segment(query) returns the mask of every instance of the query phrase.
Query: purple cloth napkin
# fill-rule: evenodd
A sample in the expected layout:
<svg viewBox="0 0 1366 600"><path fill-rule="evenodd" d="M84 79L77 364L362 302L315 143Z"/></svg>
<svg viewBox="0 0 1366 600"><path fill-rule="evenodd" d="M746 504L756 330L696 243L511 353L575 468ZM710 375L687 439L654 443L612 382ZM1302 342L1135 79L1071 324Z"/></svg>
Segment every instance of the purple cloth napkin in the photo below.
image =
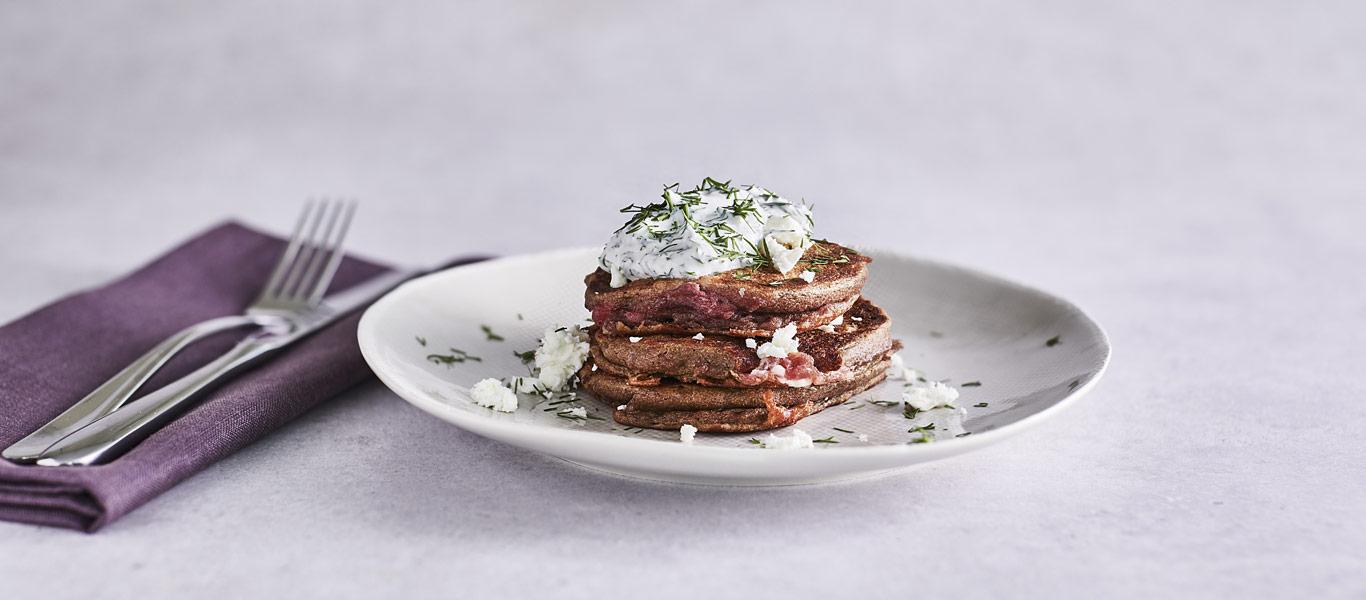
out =
<svg viewBox="0 0 1366 600"><path fill-rule="evenodd" d="M7 446L43 425L165 337L186 326L208 318L240 313L257 295L285 242L231 222L203 233L128 276L100 288L67 297L0 328L0 447ZM110 464L90 467L22 467L0 459L0 519L94 531L117 519L185 479L371 376L355 342L359 311L291 346L273 359L225 383L170 424ZM229 334L193 345L159 372L140 393L177 378L213 359L236 341L237 336ZM387 270L384 266L348 257L338 269L330 291L336 292Z"/></svg>

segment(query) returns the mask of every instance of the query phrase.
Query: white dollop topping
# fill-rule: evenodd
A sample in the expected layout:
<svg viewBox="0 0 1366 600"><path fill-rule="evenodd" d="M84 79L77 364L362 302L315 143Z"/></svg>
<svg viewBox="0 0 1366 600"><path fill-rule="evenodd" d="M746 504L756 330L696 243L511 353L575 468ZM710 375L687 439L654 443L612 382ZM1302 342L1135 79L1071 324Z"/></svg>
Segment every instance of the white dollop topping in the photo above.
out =
<svg viewBox="0 0 1366 600"><path fill-rule="evenodd" d="M642 206L631 205L622 211L633 214L631 219L612 235L602 251L599 264L612 278L612 287L619 287L629 281L656 278L694 279L703 276L766 263L785 274L792 269L812 243L812 213L808 206L790 201L757 186L734 186L708 178L694 190L680 191L677 184L665 188L662 201Z"/></svg>
<svg viewBox="0 0 1366 600"><path fill-rule="evenodd" d="M620 268L614 266L609 270L611 278L609 284L613 288L619 288L625 286L628 282Z"/></svg>
<svg viewBox="0 0 1366 600"><path fill-rule="evenodd" d="M550 328L545 330L540 346L534 354L539 381L546 389L554 391L563 390L572 380L575 375L582 367L589 353L589 347L587 335L578 325L568 327Z"/></svg>
<svg viewBox="0 0 1366 600"><path fill-rule="evenodd" d="M919 411L923 411L941 407L953 407L959 395L959 390L938 381L929 381L922 383L916 383L903 391L902 398L904 402Z"/></svg>
<svg viewBox="0 0 1366 600"><path fill-rule="evenodd" d="M699 340L704 340L705 338L704 334L700 333L698 333L692 337L692 339Z"/></svg>
<svg viewBox="0 0 1366 600"><path fill-rule="evenodd" d="M470 397L478 405L502 412L515 412L518 407L518 398L513 391L504 386L500 380L493 378L487 378L480 381L470 388Z"/></svg>
<svg viewBox="0 0 1366 600"><path fill-rule="evenodd" d="M806 270L800 273L798 277L803 280L809 283L813 282L816 274L814 271Z"/></svg>
<svg viewBox="0 0 1366 600"><path fill-rule="evenodd" d="M690 424L683 424L680 429L680 441L685 444L691 445L694 441L695 435L698 430L696 427Z"/></svg>
<svg viewBox="0 0 1366 600"><path fill-rule="evenodd" d="M800 429L793 428L791 436L778 436L774 434L769 434L763 441L763 445L764 449L785 450L814 448L814 439L806 432Z"/></svg>
<svg viewBox="0 0 1366 600"><path fill-rule="evenodd" d="M770 341L758 346L757 353L760 358L784 358L790 354L798 352L799 343L796 338L797 328L794 322L776 330Z"/></svg>
<svg viewBox="0 0 1366 600"><path fill-rule="evenodd" d="M745 343L746 347L752 349L756 349L758 346L757 341L753 338L746 338Z"/></svg>

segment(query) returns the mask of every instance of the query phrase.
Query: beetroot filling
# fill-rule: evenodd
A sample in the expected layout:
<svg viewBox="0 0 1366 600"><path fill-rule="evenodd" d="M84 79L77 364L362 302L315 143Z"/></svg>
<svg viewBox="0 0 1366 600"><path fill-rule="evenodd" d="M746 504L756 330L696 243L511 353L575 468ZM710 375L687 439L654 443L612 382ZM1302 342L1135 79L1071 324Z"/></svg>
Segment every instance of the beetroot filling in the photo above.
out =
<svg viewBox="0 0 1366 600"><path fill-rule="evenodd" d="M664 294L640 300L627 307L604 303L595 307L592 314L595 321L601 323L618 321L634 327L649 321L708 324L737 322L743 324L752 324L758 322L755 317L741 313L737 306L724 298L704 291L697 283L690 282L678 286Z"/></svg>
<svg viewBox="0 0 1366 600"><path fill-rule="evenodd" d="M813 357L803 352L796 352L781 358L765 357L760 363L759 367L748 374L737 374L736 378L742 385L752 386L771 381L785 384L790 381L806 381L816 384L823 383L822 373L816 366Z"/></svg>

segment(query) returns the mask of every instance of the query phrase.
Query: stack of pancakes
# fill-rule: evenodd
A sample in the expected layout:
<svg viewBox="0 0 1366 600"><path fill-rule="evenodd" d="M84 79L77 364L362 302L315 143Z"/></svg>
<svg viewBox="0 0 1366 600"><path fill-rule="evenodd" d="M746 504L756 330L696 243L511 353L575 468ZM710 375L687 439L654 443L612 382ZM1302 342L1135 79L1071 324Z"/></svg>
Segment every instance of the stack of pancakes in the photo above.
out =
<svg viewBox="0 0 1366 600"><path fill-rule="evenodd" d="M614 420L628 426L675 430L686 424L710 432L748 432L782 427L841 402L881 381L900 343L892 338L889 318L884 311L861 296L871 259L839 245L821 241L812 245L795 268L783 275L771 267L748 267L694 279L645 279L612 289L609 274L600 269L586 277L586 303L595 324L590 331L590 357L579 375L585 389L615 407ZM795 325L798 351L781 358L761 358L757 349L788 325ZM810 283L800 276L803 271L815 272Z"/></svg>

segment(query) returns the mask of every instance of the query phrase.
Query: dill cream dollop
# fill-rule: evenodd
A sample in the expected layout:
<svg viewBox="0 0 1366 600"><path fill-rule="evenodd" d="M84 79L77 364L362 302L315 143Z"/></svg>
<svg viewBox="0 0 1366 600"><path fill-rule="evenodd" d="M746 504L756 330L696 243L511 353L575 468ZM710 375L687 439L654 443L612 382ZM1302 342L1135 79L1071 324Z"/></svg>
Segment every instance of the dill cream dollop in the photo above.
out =
<svg viewBox="0 0 1366 600"><path fill-rule="evenodd" d="M812 242L813 219L810 207L802 203L795 203L758 186L736 186L709 178L690 191L680 191L678 184L664 187L662 201L642 206L632 205L621 210L633 216L607 242L600 258L600 266L611 275L611 285L618 288L633 280L657 278L691 279L744 267L769 267L785 274L793 269Z"/></svg>

